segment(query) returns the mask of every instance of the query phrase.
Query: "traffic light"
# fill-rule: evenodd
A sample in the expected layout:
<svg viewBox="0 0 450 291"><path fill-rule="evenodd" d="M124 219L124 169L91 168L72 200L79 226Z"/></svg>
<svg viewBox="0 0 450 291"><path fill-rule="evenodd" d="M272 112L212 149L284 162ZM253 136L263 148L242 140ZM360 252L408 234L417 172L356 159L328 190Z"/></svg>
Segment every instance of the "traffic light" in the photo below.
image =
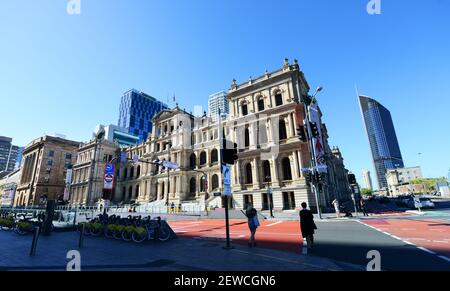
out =
<svg viewBox="0 0 450 291"><path fill-rule="evenodd" d="M315 138L319 137L320 133L319 132L318 125L316 123L312 122L310 122L311 133L314 138Z"/></svg>
<svg viewBox="0 0 450 291"><path fill-rule="evenodd" d="M225 139L223 139L223 145L221 150L222 152L222 163L233 165L238 158L237 144L235 143L230 142ZM231 149L230 146L227 147L227 143L228 145L232 145Z"/></svg>
<svg viewBox="0 0 450 291"><path fill-rule="evenodd" d="M311 172L309 171L305 173L305 178L308 183L311 183L313 179L313 176Z"/></svg>
<svg viewBox="0 0 450 291"><path fill-rule="evenodd" d="M315 171L314 174L314 180L315 182L319 182L320 180L320 176L319 172Z"/></svg>
<svg viewBox="0 0 450 291"><path fill-rule="evenodd" d="M320 173L318 177L318 181L321 182L325 182L326 180L326 173Z"/></svg>
<svg viewBox="0 0 450 291"><path fill-rule="evenodd" d="M357 184L355 175L353 174L348 174L348 180L350 185Z"/></svg>
<svg viewBox="0 0 450 291"><path fill-rule="evenodd" d="M301 127L297 128L297 134L299 138L302 142L306 142L307 140L306 134L305 133L304 126L299 126Z"/></svg>

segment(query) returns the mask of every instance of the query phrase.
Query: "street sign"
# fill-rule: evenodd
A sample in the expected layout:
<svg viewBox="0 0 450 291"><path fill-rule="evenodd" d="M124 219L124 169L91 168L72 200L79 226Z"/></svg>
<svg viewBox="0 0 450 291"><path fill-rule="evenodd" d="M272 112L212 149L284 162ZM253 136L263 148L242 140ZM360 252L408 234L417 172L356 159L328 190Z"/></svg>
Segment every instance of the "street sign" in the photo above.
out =
<svg viewBox="0 0 450 291"><path fill-rule="evenodd" d="M223 195L226 196L230 196L232 195L231 186L229 185L224 185L223 191Z"/></svg>
<svg viewBox="0 0 450 291"><path fill-rule="evenodd" d="M178 169L179 167L180 166L176 163L175 162L163 161L162 166L167 168L174 169Z"/></svg>
<svg viewBox="0 0 450 291"><path fill-rule="evenodd" d="M216 197L221 196L221 192L215 192L212 194Z"/></svg>
<svg viewBox="0 0 450 291"><path fill-rule="evenodd" d="M303 171L313 171L314 169L321 170L325 170L327 169L327 165L321 165L317 166L308 168L304 168L300 169Z"/></svg>
<svg viewBox="0 0 450 291"><path fill-rule="evenodd" d="M114 177L114 168L115 170L114 164L107 163L105 166L104 181L104 189L111 190L113 189Z"/></svg>
<svg viewBox="0 0 450 291"><path fill-rule="evenodd" d="M229 165L224 165L222 166L223 180L223 184L226 185L230 185L231 187L231 170Z"/></svg>

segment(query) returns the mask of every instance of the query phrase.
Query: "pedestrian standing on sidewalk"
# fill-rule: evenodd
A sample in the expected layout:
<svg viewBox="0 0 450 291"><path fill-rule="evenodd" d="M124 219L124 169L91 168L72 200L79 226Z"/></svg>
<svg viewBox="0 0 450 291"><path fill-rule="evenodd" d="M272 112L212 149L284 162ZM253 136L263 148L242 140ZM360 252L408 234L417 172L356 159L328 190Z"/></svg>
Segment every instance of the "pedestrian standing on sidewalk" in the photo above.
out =
<svg viewBox="0 0 450 291"><path fill-rule="evenodd" d="M335 209L337 219L338 218L340 218L340 214L339 201L338 202L337 198L335 198L332 203Z"/></svg>
<svg viewBox="0 0 450 291"><path fill-rule="evenodd" d="M314 222L314 217L311 211L307 209L307 203L303 202L301 205L303 209L299 212L300 220L300 225L302 237L307 240L307 246L308 250L311 250L313 246L314 242L314 237L315 231L317 228Z"/></svg>
<svg viewBox="0 0 450 291"><path fill-rule="evenodd" d="M249 244L248 242L249 247L254 247L256 246L255 237L256 231L258 227L260 224L258 219L258 215L257 210L253 207L251 203L250 202L247 206L247 211L246 209L245 213L242 211L247 218L248 220L248 224L250 232L250 237Z"/></svg>
<svg viewBox="0 0 450 291"><path fill-rule="evenodd" d="M360 201L360 206L362 213L363 211L363 216L368 216L368 214L366 210L366 203L364 198L361 198Z"/></svg>

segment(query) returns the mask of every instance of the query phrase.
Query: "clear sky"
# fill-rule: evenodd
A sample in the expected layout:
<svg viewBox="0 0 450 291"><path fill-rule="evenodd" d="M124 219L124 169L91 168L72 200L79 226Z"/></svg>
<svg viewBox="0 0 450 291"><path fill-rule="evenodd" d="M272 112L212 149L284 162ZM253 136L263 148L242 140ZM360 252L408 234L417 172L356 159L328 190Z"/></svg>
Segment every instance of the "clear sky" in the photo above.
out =
<svg viewBox="0 0 450 291"><path fill-rule="evenodd" d="M81 0L81 15L68 15L66 8L68 0L0 0L0 105L1 111L0 134L13 137L15 144L24 145L44 133L61 133L74 140L87 141L96 124L117 124L120 95L132 87L165 101L174 94L181 106L191 111L195 105L207 106L207 95L228 89L234 77L240 82L280 67L285 57L298 59L311 87L323 86L324 90L318 97L330 135L330 144L340 146L347 167L361 178L361 169L368 168L376 180L355 92L355 83L361 93L376 99L391 111L406 166L422 165L426 177L446 176L450 167L449 109L450 105L450 0L382 0L382 15L369 15L366 11L367 0L332 1L328 0L163 0Z"/></svg>

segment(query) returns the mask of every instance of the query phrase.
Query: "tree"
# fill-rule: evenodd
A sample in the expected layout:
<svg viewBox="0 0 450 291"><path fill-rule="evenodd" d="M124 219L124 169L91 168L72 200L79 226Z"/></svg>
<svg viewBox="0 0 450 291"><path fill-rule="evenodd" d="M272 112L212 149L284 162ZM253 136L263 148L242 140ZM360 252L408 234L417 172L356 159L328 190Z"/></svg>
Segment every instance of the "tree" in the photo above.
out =
<svg viewBox="0 0 450 291"><path fill-rule="evenodd" d="M415 179L410 182L413 184L421 184L425 185L426 189L429 191L434 191L436 183L445 181L447 180L443 177L441 178L427 178Z"/></svg>
<svg viewBox="0 0 450 291"><path fill-rule="evenodd" d="M361 190L361 194L367 196L369 196L373 194L373 191L367 188L362 188Z"/></svg>

